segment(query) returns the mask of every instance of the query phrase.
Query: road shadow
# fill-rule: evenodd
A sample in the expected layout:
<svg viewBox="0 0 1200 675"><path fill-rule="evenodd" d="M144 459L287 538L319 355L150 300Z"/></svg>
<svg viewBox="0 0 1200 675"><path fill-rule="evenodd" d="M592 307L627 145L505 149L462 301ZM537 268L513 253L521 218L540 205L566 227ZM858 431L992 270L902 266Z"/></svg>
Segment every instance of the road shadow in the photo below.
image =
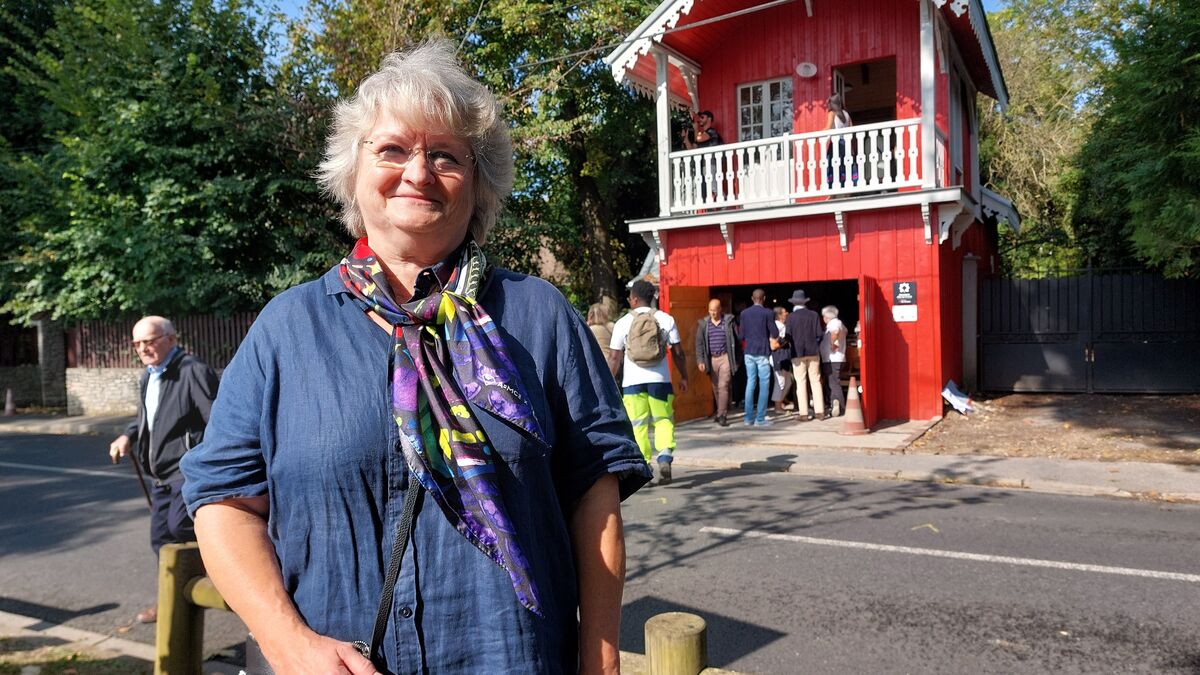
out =
<svg viewBox="0 0 1200 675"><path fill-rule="evenodd" d="M120 604L109 602L77 610L68 610L30 602L10 597L0 596L0 611L38 619L46 625L34 625L31 630L38 630L55 625L64 624L73 619L80 617L98 614L118 608Z"/></svg>
<svg viewBox="0 0 1200 675"><path fill-rule="evenodd" d="M702 527L718 524L734 529L783 534L799 534L816 527L826 529L857 520L878 520L918 513L933 513L1005 499L1012 493L1004 490L981 488L965 489L939 482L887 481L860 481L836 479L799 479L792 483L781 483L781 490L768 501L747 496L757 487L752 478L771 472L735 470L692 470L680 475L669 486L656 486L640 491L632 499L669 500L678 505L670 511L668 529L655 522L625 522L626 537L641 538L650 545L640 557L631 557L627 579L632 581L683 565L694 564L741 544L741 535L712 535L696 546L695 533ZM944 470L943 480L967 483L968 464L988 464L967 459ZM969 473L984 483L991 478L985 473L981 477L976 466ZM787 491L792 484L802 489Z"/></svg>
<svg viewBox="0 0 1200 675"><path fill-rule="evenodd" d="M784 632L709 611L647 595L623 606L620 641L622 650L645 654L644 624L652 617L667 612L686 612L701 616L706 622L709 665L731 663L785 636Z"/></svg>

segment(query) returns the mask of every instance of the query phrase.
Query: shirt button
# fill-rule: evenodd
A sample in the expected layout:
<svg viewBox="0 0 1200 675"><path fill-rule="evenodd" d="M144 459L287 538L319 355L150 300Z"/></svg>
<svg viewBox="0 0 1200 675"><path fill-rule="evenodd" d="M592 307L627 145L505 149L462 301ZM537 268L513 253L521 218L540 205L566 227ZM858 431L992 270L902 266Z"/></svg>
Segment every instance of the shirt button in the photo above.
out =
<svg viewBox="0 0 1200 675"><path fill-rule="evenodd" d="M413 613L412 609L407 606L401 607L400 613L401 617L407 619L412 617Z"/></svg>

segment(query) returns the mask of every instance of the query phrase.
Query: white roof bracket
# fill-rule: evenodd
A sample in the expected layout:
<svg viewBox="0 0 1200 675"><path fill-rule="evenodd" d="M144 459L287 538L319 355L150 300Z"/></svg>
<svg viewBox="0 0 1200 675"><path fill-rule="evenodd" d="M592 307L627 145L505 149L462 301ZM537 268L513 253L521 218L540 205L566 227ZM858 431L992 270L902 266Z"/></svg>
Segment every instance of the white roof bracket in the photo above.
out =
<svg viewBox="0 0 1200 675"><path fill-rule="evenodd" d="M932 235L931 208L929 202L923 202L921 205L921 211L924 228L925 241L927 245L932 245L933 241Z"/></svg>
<svg viewBox="0 0 1200 675"><path fill-rule="evenodd" d="M840 246L843 252L848 251L847 231L846 230L845 216L843 211L834 211L835 222L839 235Z"/></svg>
<svg viewBox="0 0 1200 675"><path fill-rule="evenodd" d="M732 260L734 256L733 249L733 224L724 222L719 225L721 234L725 242L727 255L728 259Z"/></svg>
<svg viewBox="0 0 1200 675"><path fill-rule="evenodd" d="M664 233L656 229L650 232L655 243L659 264L664 267L667 265L666 252L663 242Z"/></svg>

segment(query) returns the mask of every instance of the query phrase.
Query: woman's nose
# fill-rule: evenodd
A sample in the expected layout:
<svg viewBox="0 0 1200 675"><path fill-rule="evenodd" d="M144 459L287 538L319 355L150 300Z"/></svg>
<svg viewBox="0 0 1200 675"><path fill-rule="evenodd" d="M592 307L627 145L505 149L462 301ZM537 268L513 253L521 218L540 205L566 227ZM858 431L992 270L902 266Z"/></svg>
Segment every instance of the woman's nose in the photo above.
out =
<svg viewBox="0 0 1200 675"><path fill-rule="evenodd" d="M425 185L433 182L434 176L424 151L417 151L414 155L407 163L404 169L403 175L403 179L407 182L414 185Z"/></svg>

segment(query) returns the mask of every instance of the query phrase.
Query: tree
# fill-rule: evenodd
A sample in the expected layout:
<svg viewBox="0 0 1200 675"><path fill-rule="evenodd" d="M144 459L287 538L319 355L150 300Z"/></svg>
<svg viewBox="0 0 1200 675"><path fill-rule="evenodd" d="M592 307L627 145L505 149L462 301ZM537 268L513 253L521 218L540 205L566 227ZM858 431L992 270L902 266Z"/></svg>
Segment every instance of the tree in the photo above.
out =
<svg viewBox="0 0 1200 675"><path fill-rule="evenodd" d="M0 273L1 310L25 319L46 311L57 318L80 319L150 311L179 314L256 308L279 291L322 272L347 247L332 206L323 200L310 176L319 156L320 119L310 98L320 90L303 81L302 68L280 77L279 56L268 52L274 25L252 4L203 0L81 0L54 7L49 28L29 45L12 44L6 71L23 95L38 102L37 138L26 138L4 155L1 203L16 235ZM34 35L28 24L17 32Z"/></svg>
<svg viewBox="0 0 1200 675"><path fill-rule="evenodd" d="M445 3L422 0L324 0L315 7L316 16L324 20L324 29L314 42L330 64L333 80L342 94L348 94L360 79L376 68L382 55L433 34L446 34L461 42L462 62L498 95L513 126L518 181L507 210L487 246L506 266L537 273L549 254L566 269L566 276L556 280L577 303L621 297L620 286L636 270L647 249L641 240L628 234L624 220L650 214L656 202L656 183L648 170L653 156L653 108L617 86L601 60L604 44L619 41L653 6L644 0L613 0L560 4L524 1L509 3Z"/></svg>
<svg viewBox="0 0 1200 675"><path fill-rule="evenodd" d="M1099 70L1111 55L1108 46L1132 0L1012 0L1001 10L989 15L989 23L1009 91L1010 107L1006 115L993 103L981 109L981 179L1013 200L1024 220L1019 234L1005 227L1001 232L1002 257L1006 270L1015 274L1037 274L1049 268L1077 267L1087 262L1072 225L1073 187L1076 176L1073 163L1091 127Z"/></svg>
<svg viewBox="0 0 1200 675"><path fill-rule="evenodd" d="M1097 120L1076 164L1081 176L1077 186L1074 224L1081 234L1088 254L1104 260L1131 249L1137 260L1172 277L1200 277L1200 5L1191 0L1162 0L1135 8L1129 15L1129 28L1112 42L1115 61L1102 77Z"/></svg>

